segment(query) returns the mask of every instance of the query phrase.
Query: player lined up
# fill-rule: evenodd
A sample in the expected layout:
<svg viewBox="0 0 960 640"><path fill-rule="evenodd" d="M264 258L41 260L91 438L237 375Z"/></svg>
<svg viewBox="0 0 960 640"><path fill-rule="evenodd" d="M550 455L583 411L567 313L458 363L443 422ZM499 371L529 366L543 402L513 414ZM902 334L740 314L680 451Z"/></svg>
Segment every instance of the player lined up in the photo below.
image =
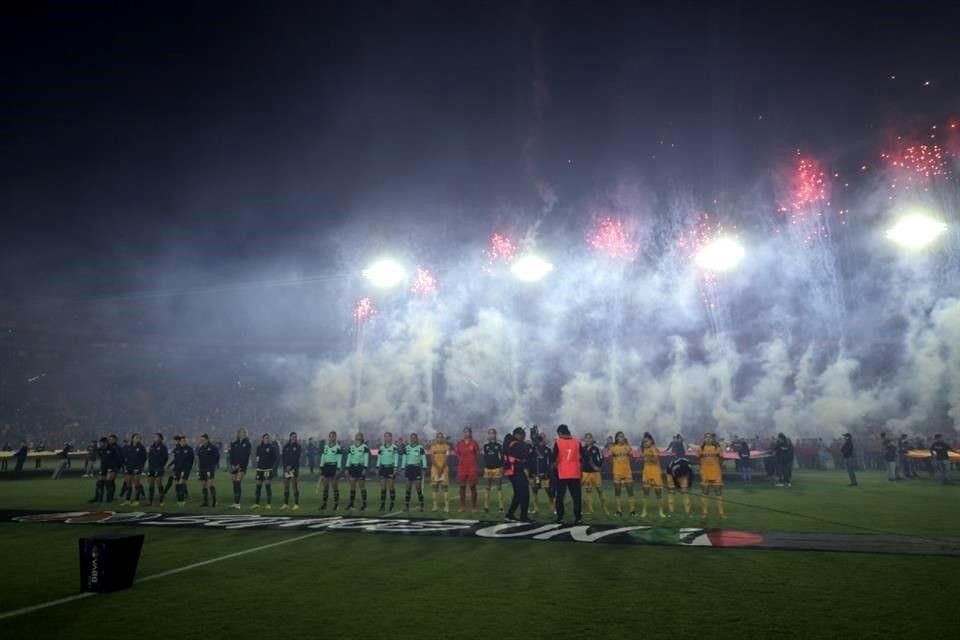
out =
<svg viewBox="0 0 960 640"><path fill-rule="evenodd" d="M483 507L486 513L491 509L491 493L496 489L498 510L504 510L502 482L507 461L495 429L488 429L486 442L480 448L468 426L456 447L451 447L442 433L437 433L427 449L422 446L414 433L408 443L396 444L388 431L376 455L375 473L379 480L379 512L393 511L396 505L396 478L402 469L406 482L404 509L409 511L414 491L422 513L425 509L423 481L429 466L433 511L450 512L449 459L452 453L458 458L459 511L478 511L478 461L483 467L484 490ZM141 478L146 471L149 490L147 505L161 504L173 486L178 504L184 505L189 495L187 481L196 462L204 507L217 505L217 494L213 481L221 453L204 433L195 451L183 436L176 436L172 453L167 450L162 434L156 433L149 449L143 446L140 434L133 434L127 446L118 445L116 435L101 439L98 451L101 467L92 502L113 502L118 474L126 478L120 493L121 505L139 506L147 497ZM240 429L227 454L233 490L233 508L241 509L243 481L252 455L256 466L254 509L260 508L265 493L265 508L272 509L272 481L279 476L283 478L283 509L300 509L300 461L304 452L294 432L281 449L266 433L254 452L244 429ZM348 510L355 509L359 490L359 511L367 509L368 500L366 481L372 453L360 432L346 450L340 444L333 430L319 453L320 478L316 490L323 493L319 510L327 510L332 491L334 512L340 508L340 478L349 480ZM666 476L669 513L674 514L676 492L681 494L685 514L691 515L689 491L693 483L693 467L685 456L676 456L663 474L660 463L661 454L651 434L644 433L641 444L641 518L647 518L651 489L654 495L659 516L664 519L663 480ZM547 495L546 506L557 512L558 452L549 446L544 435L536 431L528 459L523 464L533 501L531 514L541 508L540 493ZM722 450L713 433L707 433L697 452L700 467L702 517L708 517L711 499L717 503L718 516L725 518L722 489ZM623 516L624 492L630 515L636 515L632 448L622 430L617 432L608 448L612 464L615 515ZM595 494L605 515L608 511L601 474L604 455L589 432L578 445L579 483L585 491L587 514L593 514ZM172 469L164 486L164 475Z"/></svg>

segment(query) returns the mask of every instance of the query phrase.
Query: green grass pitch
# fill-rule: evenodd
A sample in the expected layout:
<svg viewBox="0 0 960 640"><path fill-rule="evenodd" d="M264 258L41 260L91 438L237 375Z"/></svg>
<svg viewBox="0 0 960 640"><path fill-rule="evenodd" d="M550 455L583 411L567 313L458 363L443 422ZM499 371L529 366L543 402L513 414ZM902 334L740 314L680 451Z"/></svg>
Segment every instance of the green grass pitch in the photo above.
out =
<svg viewBox="0 0 960 640"><path fill-rule="evenodd" d="M129 591L83 599L0 621L4 637L135 638L325 637L332 638L626 638L630 637L869 638L908 637L919 631L945 634L960 577L960 558L829 553L486 541L468 538L377 536L326 532L294 543L278 546L137 585ZM959 488L926 479L889 483L878 473L861 473L862 487L848 489L842 472L797 472L792 490L759 482L751 489L730 481L726 488L728 518L723 528L763 531L892 532L938 538L958 537L960 531ZM79 592L76 538L105 531L83 526L5 523L0 524L3 576L0 612L31 606ZM148 530L138 574L144 576L302 535L303 531ZM0 509L61 510L86 509L93 482L72 476L56 482L36 475L19 481L0 473ZM306 481L299 515L318 515L314 482ZM199 482L191 481L191 503L182 508L168 502L165 512L199 512ZM221 512L229 512L230 478L223 472L217 477ZM378 489L371 482L369 515L376 515ZM254 483L250 477L244 483L245 508L251 501ZM285 513L278 510L280 489L275 490L273 516ZM632 521L597 516L595 522Z"/></svg>

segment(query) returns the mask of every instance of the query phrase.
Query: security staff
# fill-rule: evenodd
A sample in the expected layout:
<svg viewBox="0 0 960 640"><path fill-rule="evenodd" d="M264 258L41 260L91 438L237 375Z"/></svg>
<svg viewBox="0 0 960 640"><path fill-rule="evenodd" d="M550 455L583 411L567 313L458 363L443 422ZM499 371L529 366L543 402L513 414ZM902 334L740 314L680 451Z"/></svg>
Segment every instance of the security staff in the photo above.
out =
<svg viewBox="0 0 960 640"><path fill-rule="evenodd" d="M575 524L582 524L581 485L581 449L579 441L572 437L568 425L562 424L557 427L558 437L554 446L554 458L557 470L557 488L555 502L556 506L557 522L562 525L565 511L564 506L565 493L569 490L573 503Z"/></svg>
<svg viewBox="0 0 960 640"><path fill-rule="evenodd" d="M508 521L516 521L516 511L519 507L520 513L519 520L525 522L529 520L528 516L529 502L529 486L526 472L528 460L531 454L531 446L525 441L526 435L524 428L516 427L511 434L507 435L504 441L505 474L509 478L513 488L513 497L506 515Z"/></svg>

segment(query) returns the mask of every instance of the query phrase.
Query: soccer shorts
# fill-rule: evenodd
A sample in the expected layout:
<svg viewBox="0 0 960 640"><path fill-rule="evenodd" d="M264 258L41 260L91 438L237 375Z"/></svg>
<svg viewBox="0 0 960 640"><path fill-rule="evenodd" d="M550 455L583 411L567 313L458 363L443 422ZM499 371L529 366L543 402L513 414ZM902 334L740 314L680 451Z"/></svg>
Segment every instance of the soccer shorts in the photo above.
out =
<svg viewBox="0 0 960 640"><path fill-rule="evenodd" d="M710 487L721 489L723 485L722 479L712 478L701 478L701 489L705 490Z"/></svg>
<svg viewBox="0 0 960 640"><path fill-rule="evenodd" d="M584 471L582 474L582 484L583 488L602 488L602 479L600 471Z"/></svg>
<svg viewBox="0 0 960 640"><path fill-rule="evenodd" d="M413 481L422 479L422 468L418 465L409 465L405 467L405 476L408 481Z"/></svg>
<svg viewBox="0 0 960 640"><path fill-rule="evenodd" d="M633 478L632 473L625 473L621 472L619 473L615 472L613 476L613 481L615 484L620 483L633 483Z"/></svg>
<svg viewBox="0 0 960 640"><path fill-rule="evenodd" d="M545 490L549 489L550 484L550 480L548 475L533 475L530 479L531 484L537 487Z"/></svg>
<svg viewBox="0 0 960 640"><path fill-rule="evenodd" d="M690 476L686 475L682 475L678 477L668 474L666 476L668 488L673 489L677 488L684 489L688 489L690 485Z"/></svg>
<svg viewBox="0 0 960 640"><path fill-rule="evenodd" d="M206 471L202 469L199 473L199 479L202 481L212 481L214 478L214 471L212 470Z"/></svg>
<svg viewBox="0 0 960 640"><path fill-rule="evenodd" d="M662 476L657 468L657 473L644 473L642 476L642 486L645 488L661 489L663 485Z"/></svg>
<svg viewBox="0 0 960 640"><path fill-rule="evenodd" d="M354 479L361 479L365 477L366 468L362 465L355 464L349 466L348 471L349 476Z"/></svg>
<svg viewBox="0 0 960 640"><path fill-rule="evenodd" d="M478 475L476 470L462 470L458 469L457 480L459 484L465 484L470 485L477 484L478 480Z"/></svg>
<svg viewBox="0 0 960 640"><path fill-rule="evenodd" d="M247 465L231 465L231 473L234 474L243 473L244 475L247 471Z"/></svg>
<svg viewBox="0 0 960 640"><path fill-rule="evenodd" d="M499 479L503 477L503 468L485 468L483 475L484 479Z"/></svg>
<svg viewBox="0 0 960 640"><path fill-rule="evenodd" d="M394 465L384 465L379 467L378 474L380 478L386 479L390 479L394 478L396 474L396 470Z"/></svg>
<svg viewBox="0 0 960 640"><path fill-rule="evenodd" d="M191 470L190 468L184 469L178 469L174 468L174 480L178 481L188 480Z"/></svg>
<svg viewBox="0 0 960 640"><path fill-rule="evenodd" d="M143 467L130 467L125 470L126 475L143 475Z"/></svg>
<svg viewBox="0 0 960 640"><path fill-rule="evenodd" d="M445 468L443 469L431 468L431 482L435 484L448 484L449 480L449 469Z"/></svg>
<svg viewBox="0 0 960 640"><path fill-rule="evenodd" d="M284 472L284 479L294 479L298 478L299 474L299 469L295 467L287 467Z"/></svg>
<svg viewBox="0 0 960 640"><path fill-rule="evenodd" d="M118 470L116 467L110 466L101 467L99 474L101 477L105 477L109 474L112 473L116 474Z"/></svg>
<svg viewBox="0 0 960 640"><path fill-rule="evenodd" d="M148 478L162 478L164 475L164 471L163 467L157 468L152 467L148 467L147 474Z"/></svg>
<svg viewBox="0 0 960 640"><path fill-rule="evenodd" d="M338 470L338 466L335 464L325 464L321 469L321 473L322 477L327 478L332 478L336 477Z"/></svg>
<svg viewBox="0 0 960 640"><path fill-rule="evenodd" d="M257 469L255 475L256 481L260 482L267 481L271 481L273 476L273 469Z"/></svg>

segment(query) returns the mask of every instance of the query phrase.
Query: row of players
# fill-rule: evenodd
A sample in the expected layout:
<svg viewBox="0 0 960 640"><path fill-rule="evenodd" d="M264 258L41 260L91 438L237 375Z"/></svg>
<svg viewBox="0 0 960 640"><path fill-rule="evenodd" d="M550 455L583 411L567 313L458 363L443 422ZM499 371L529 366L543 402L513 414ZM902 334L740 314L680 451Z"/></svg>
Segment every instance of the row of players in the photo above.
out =
<svg viewBox="0 0 960 640"><path fill-rule="evenodd" d="M336 432L331 431L320 455L320 478L317 489L322 492L321 510L326 510L332 493L334 510L340 509L340 479L349 478L349 510L354 508L359 490L361 512L367 508L366 476L372 468L380 479L379 512L393 511L396 503L395 481L401 470L406 480L404 507L408 511L415 491L421 512L425 510L424 475L429 469L434 511L450 511L450 455L458 457L459 512L468 510L467 491L473 513L478 511L477 486L481 476L485 482L483 511L490 511L492 491L496 491L499 512L504 510L502 482L518 473L526 477L534 499L530 513L536 513L541 491L552 503L558 478L558 445L549 446L544 434L534 431L532 444L523 449L522 460L505 452L510 443L526 439L524 430L518 428L500 444L495 429L488 429L486 442L482 446L474 439L471 428L464 428L462 439L452 447L441 432L425 448L414 433L406 444L394 443L392 433L385 433L371 468L371 450L358 432L349 447L340 447ZM100 470L92 502L110 503L114 500L116 475L125 476L121 493L122 505L138 506L147 497L141 477L147 475L150 506L158 497L160 506L169 490L174 487L178 503L184 505L188 495L187 481L196 462L204 506L216 506L217 496L213 480L222 454L204 433L195 451L179 434L171 456L159 432L147 448L138 434L133 434L128 445L121 447L114 435L100 440L98 451ZM265 508L271 508L273 478L283 478L284 495L281 509L300 509L300 468L302 449L295 432L281 448L265 433L255 451L243 428L228 448L227 457L233 488L233 508L241 509L242 483L253 456L256 482L253 510L259 508L265 492ZM624 492L630 514L636 515L632 462L634 451L621 431L608 451L612 461L615 513L622 516ZM578 482L585 491L587 512L593 514L593 497L596 493L604 513L608 513L600 471L605 457L589 432L578 446ZM703 516L707 517L710 493L714 494L720 517L724 517L722 493L722 447L709 432L697 452L700 464ZM646 517L650 491L654 491L660 518L666 518L662 496L664 474L660 465L660 452L649 432L644 434L641 446L642 517ZM676 456L666 472L670 513L674 512L674 492L682 492L685 512L690 515L689 489L694 479L689 459ZM166 470L173 469L163 485Z"/></svg>

